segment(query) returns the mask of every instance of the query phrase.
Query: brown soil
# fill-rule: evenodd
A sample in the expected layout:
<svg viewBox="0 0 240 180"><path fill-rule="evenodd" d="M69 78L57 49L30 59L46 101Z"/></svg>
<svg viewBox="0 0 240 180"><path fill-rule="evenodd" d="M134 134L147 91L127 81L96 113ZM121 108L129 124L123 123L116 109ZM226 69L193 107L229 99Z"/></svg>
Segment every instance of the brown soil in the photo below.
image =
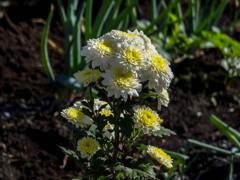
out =
<svg viewBox="0 0 240 180"><path fill-rule="evenodd" d="M29 5L32 9L27 17L24 12L30 8L26 6L20 10L12 9L0 21L0 119L0 179L8 180L39 179L72 179L80 176L80 170L69 160L65 168L60 168L64 156L58 146L71 147L71 131L67 129L64 120L59 115L59 111L66 106L67 101L58 99L57 91L47 78L42 65L40 50L40 40L44 22L49 6L38 1L36 6ZM240 112L237 101L233 99L240 91L240 83L238 79L227 91L223 83L225 72L220 65L221 55L218 50L211 50L193 60L185 60L172 66L175 77L170 89L170 103L168 108L163 108L160 114L164 120L164 126L176 132L178 135L153 141L149 138L150 143L159 145L163 148L183 153L187 138L194 139L230 150L233 146L209 121L210 114L215 115L231 126L240 131ZM193 158L196 154L199 154L186 174L186 179L211 179L212 175L218 180L227 178L228 166L229 162L227 158L217 153L192 146L190 146L189 156ZM54 17L51 28L50 39L61 48L64 42L62 29L58 19ZM51 62L56 76L63 71L63 56L53 49L49 48ZM235 169L234 179L240 179L240 160L235 158ZM16 12L24 16L16 16ZM39 11L42 7L45 13ZM213 99L217 102L215 105Z"/></svg>

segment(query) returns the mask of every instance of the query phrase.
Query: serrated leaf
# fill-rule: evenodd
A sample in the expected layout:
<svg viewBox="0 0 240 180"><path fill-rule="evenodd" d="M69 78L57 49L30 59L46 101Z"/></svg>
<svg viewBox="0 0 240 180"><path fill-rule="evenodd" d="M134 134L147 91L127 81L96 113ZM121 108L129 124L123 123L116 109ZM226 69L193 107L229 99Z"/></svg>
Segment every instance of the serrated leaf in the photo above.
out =
<svg viewBox="0 0 240 180"><path fill-rule="evenodd" d="M76 160L79 160L79 158L77 154L75 154L77 153L72 150L67 149L61 146L59 146L61 150L62 150L64 154L66 154L70 157Z"/></svg>
<svg viewBox="0 0 240 180"><path fill-rule="evenodd" d="M146 171L145 172L146 168L144 170L140 169L137 169L124 166L120 165L119 165L114 168L114 169L119 172L123 172L125 176L126 176L132 179L133 178L142 177L146 177L146 178L148 177L155 178L155 174L153 170Z"/></svg>
<svg viewBox="0 0 240 180"><path fill-rule="evenodd" d="M160 128L161 129L152 133L154 136L160 137L165 136L175 135L177 134L173 131L169 129L165 128L161 126Z"/></svg>
<svg viewBox="0 0 240 180"><path fill-rule="evenodd" d="M73 131L74 135L79 138L82 137L87 136L87 133L83 130L79 128L77 128L74 126L70 124L66 124L66 125L69 129Z"/></svg>

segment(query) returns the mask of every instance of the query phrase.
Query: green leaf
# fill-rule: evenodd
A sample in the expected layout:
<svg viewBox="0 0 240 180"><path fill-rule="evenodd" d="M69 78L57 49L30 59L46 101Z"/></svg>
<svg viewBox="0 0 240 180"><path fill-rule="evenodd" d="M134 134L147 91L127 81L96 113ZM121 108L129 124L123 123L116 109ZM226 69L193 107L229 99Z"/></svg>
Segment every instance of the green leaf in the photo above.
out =
<svg viewBox="0 0 240 180"><path fill-rule="evenodd" d="M127 177L132 179L134 178L143 177L148 178L146 177L155 178L155 174L153 170L153 167L146 168L147 165L143 164L142 167L144 169L139 169L127 167L125 166L119 165L114 168L117 172L123 172L123 174Z"/></svg>
<svg viewBox="0 0 240 180"><path fill-rule="evenodd" d="M67 18L66 19L66 15L63 4L62 5L62 0L57 0L58 6L59 11L62 24L65 26Z"/></svg>
<svg viewBox="0 0 240 180"><path fill-rule="evenodd" d="M194 145L196 145L203 148L215 151L220 153L223 154L227 155L231 155L231 152L227 150L213 146L205 143L200 142L196 140L190 139L188 139L188 142Z"/></svg>
<svg viewBox="0 0 240 180"><path fill-rule="evenodd" d="M73 151L65 148L61 146L58 147L63 151L63 153L76 160L79 160L79 158L77 154Z"/></svg>
<svg viewBox="0 0 240 180"><path fill-rule="evenodd" d="M178 0L175 0L171 1L168 7L163 12L158 15L158 17L151 21L151 24L144 30L145 34L150 34L156 24L163 18L167 16L167 15L170 11L170 10L174 8L176 4L176 2L180 1Z"/></svg>
<svg viewBox="0 0 240 180"><path fill-rule="evenodd" d="M230 141L240 150L240 144L238 140L240 137L240 136L239 132L238 132L232 128L230 127L215 116L213 115L211 115L210 120L210 122L214 124Z"/></svg>
<svg viewBox="0 0 240 180"><path fill-rule="evenodd" d="M47 20L45 24L42 32L41 41L41 54L44 67L46 73L49 79L54 82L55 80L55 79L50 62L47 49L47 44L48 36L50 25L52 18L54 10L54 7L51 3L50 11L48 15Z"/></svg>
<svg viewBox="0 0 240 180"><path fill-rule="evenodd" d="M85 15L85 42L89 39L92 32L92 6L93 0L87 0Z"/></svg>
<svg viewBox="0 0 240 180"><path fill-rule="evenodd" d="M154 20L157 16L158 14L157 9L157 5L156 0L151 0L151 19Z"/></svg>
<svg viewBox="0 0 240 180"><path fill-rule="evenodd" d="M140 144L140 146L136 148L140 151L142 151L147 149L147 146L143 144Z"/></svg>
<svg viewBox="0 0 240 180"><path fill-rule="evenodd" d="M116 175L117 180L119 180L124 179L124 175L120 172Z"/></svg>
<svg viewBox="0 0 240 180"><path fill-rule="evenodd" d="M161 126L160 125L160 130L153 132L152 135L159 137L166 136L175 135L177 134L173 131L168 129Z"/></svg>
<svg viewBox="0 0 240 180"><path fill-rule="evenodd" d="M125 18L136 4L137 4L138 0L132 0L131 3L132 4L130 4L123 10L121 12L117 17L117 18L112 21L111 24L108 24L105 29L104 33L106 33L113 29L117 27L122 20L125 19Z"/></svg>
<svg viewBox="0 0 240 180"><path fill-rule="evenodd" d="M231 127L229 126L218 118L216 116L212 115L211 114L210 121L210 122L216 126L217 128L221 129L225 129L230 133L234 135L239 141L240 139L240 132L239 132Z"/></svg>
<svg viewBox="0 0 240 180"><path fill-rule="evenodd" d="M189 159L189 156L179 153L171 151L165 150L163 151L165 152L173 158L175 159L179 159L182 161L180 162L185 161Z"/></svg>
<svg viewBox="0 0 240 180"><path fill-rule="evenodd" d="M83 14L86 5L85 1L83 1L76 15L76 21L74 23L73 36L73 40L72 44L73 48L73 67L72 71L73 73L77 71L78 70L83 70L85 68L86 64L86 62L82 59L80 54L81 46L81 18Z"/></svg>
<svg viewBox="0 0 240 180"><path fill-rule="evenodd" d="M102 3L101 7L97 15L96 16L95 22L93 26L91 37L91 38L95 38L100 36L102 33L102 29L105 22L113 6L114 2L115 1L105 0Z"/></svg>

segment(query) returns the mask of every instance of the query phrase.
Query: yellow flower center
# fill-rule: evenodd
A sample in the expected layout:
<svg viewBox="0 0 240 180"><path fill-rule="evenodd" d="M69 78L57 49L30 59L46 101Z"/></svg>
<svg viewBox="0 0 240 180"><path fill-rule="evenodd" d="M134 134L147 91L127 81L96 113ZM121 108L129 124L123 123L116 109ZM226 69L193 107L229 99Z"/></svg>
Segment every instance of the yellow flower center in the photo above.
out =
<svg viewBox="0 0 240 180"><path fill-rule="evenodd" d="M133 76L130 71L126 73L123 73L122 70L120 70L116 72L115 79L116 84L120 87L125 87L130 85L131 84L133 80Z"/></svg>
<svg viewBox="0 0 240 180"><path fill-rule="evenodd" d="M83 71L83 74L81 75L86 76L93 76L94 75L94 71L90 70Z"/></svg>
<svg viewBox="0 0 240 180"><path fill-rule="evenodd" d="M153 65L153 66L162 71L164 71L167 66L168 66L168 62L160 56L158 55L152 55L151 61Z"/></svg>
<svg viewBox="0 0 240 180"><path fill-rule="evenodd" d="M130 50L126 51L126 59L128 63L133 64L139 63L141 60L141 53L139 51L133 50Z"/></svg>
<svg viewBox="0 0 240 180"><path fill-rule="evenodd" d="M68 109L68 113L71 117L78 118L82 118L84 114L79 110L74 108L70 108Z"/></svg>
<svg viewBox="0 0 240 180"><path fill-rule="evenodd" d="M90 138L86 138L84 139L83 139L80 145L83 151L87 152L85 153L90 153L90 154L96 151L97 149L97 145L95 141L96 140L94 140Z"/></svg>
<svg viewBox="0 0 240 180"><path fill-rule="evenodd" d="M156 114L152 112L148 109L145 109L142 113L142 121L144 125L154 125L162 122L162 121Z"/></svg>
<svg viewBox="0 0 240 180"><path fill-rule="evenodd" d="M100 49L107 53L110 53L113 47L112 47L111 43L105 41L101 41L99 44Z"/></svg>

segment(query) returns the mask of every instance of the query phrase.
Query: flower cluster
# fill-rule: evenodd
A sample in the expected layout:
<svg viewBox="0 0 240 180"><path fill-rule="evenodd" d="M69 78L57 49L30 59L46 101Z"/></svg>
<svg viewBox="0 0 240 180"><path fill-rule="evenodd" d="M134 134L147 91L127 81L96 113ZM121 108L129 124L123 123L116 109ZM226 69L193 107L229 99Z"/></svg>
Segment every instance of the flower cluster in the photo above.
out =
<svg viewBox="0 0 240 180"><path fill-rule="evenodd" d="M113 30L97 39L92 39L87 41L87 45L81 50L81 55L85 57L85 61L90 64L90 68L86 70L76 72L74 76L78 83L83 84L91 94L93 89L98 91L97 98L93 98L92 94L86 99L75 102L72 107L66 108L60 114L69 121L74 127L78 139L76 142L76 148L82 159L86 159L92 163L96 160L96 162L101 162L105 165L110 162L110 167L101 170L112 172L116 171L121 166L114 167L115 164L124 165L125 162L115 162L121 161L122 157L130 156L133 149L139 146L138 141L148 135L160 136L173 134L175 133L167 129L162 126L163 119L160 118L157 112L144 104L146 98L150 97L157 98L158 105L157 109L160 110L161 106L168 106L169 98L167 90L173 77L173 74L169 66L169 62L158 53L151 41L143 32L135 31L122 32L122 31ZM156 147L148 145L145 149L150 156L168 170L172 167L172 159L160 149ZM100 154L103 158L96 157L95 154Z"/></svg>
<svg viewBox="0 0 240 180"><path fill-rule="evenodd" d="M116 98L123 97L124 101L126 102L128 98L137 97L143 88L142 84L147 81L147 87L151 90L153 90L160 94L168 88L173 77L173 74L169 66L169 62L160 55L156 50L150 39L142 32L135 30L134 32L128 31L128 33L115 30L112 31L97 39L93 39L89 40L81 52L82 56L86 56L86 62L91 63L94 72L90 73L91 70L85 70L88 72L79 74L77 80L84 85L88 85L91 80L97 80L101 70L102 83L106 88L109 97L113 96ZM88 77L92 73L92 78ZM86 74L88 74L86 79Z"/></svg>

